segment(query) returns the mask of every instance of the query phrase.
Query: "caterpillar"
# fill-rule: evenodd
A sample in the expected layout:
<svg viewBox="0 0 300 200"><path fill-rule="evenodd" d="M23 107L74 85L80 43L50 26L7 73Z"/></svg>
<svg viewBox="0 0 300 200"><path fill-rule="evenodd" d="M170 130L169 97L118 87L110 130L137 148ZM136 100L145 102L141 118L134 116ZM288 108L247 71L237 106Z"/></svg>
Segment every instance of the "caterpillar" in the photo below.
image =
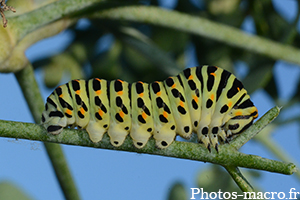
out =
<svg viewBox="0 0 300 200"><path fill-rule="evenodd" d="M134 146L142 149L153 135L157 148L167 148L175 139L176 135L189 139L194 131L197 135L198 141L204 144L209 151L214 147L218 152L218 145L225 142L247 129L258 116L258 112L242 84L232 73L215 66L204 66L188 68L176 76L170 77L163 81L155 81L149 84L140 81L130 84L119 79L110 81L97 78L87 80L73 80L56 88L47 99L42 117L42 123L49 134L60 134L64 127L76 127L86 129L91 141L95 143L99 143L106 132L109 136L111 144L116 147L122 145L128 133L132 139Z"/></svg>

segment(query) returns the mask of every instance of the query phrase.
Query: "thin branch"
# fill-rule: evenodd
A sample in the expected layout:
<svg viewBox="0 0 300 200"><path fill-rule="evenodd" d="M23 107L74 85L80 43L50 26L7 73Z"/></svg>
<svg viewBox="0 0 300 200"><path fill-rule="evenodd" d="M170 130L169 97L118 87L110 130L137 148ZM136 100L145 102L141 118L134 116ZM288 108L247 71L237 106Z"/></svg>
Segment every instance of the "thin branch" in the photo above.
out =
<svg viewBox="0 0 300 200"><path fill-rule="evenodd" d="M110 144L109 137L105 134L102 141L96 144L90 141L85 130L64 129L61 134L55 136L48 134L46 130L40 125L8 121L0 121L0 136L3 137L17 138L22 139L37 140L41 141L84 146L97 148L117 150L141 153L151 154L178 158L208 162L225 166L245 167L246 168L257 169L289 175L294 173L296 170L296 166L292 163L286 163L274 160L263 158L259 156L243 154L230 145L226 144L220 146L218 154L214 150L211 154L203 145L189 142L183 142L175 141L167 149L160 149L156 148L154 139L152 137L144 148L140 149L135 148L130 137L127 137L123 145L117 148ZM269 117L268 115L263 117Z"/></svg>
<svg viewBox="0 0 300 200"><path fill-rule="evenodd" d="M283 60L300 65L300 50L294 47L269 40L265 38L248 34L236 28L219 23L213 22L207 19L182 13L175 11L171 11L152 6L125 6L121 7L108 9L89 15L89 17L116 20L123 20L155 25L175 29L215 40L252 52L264 55L272 58L276 60ZM104 0L65 0L52 3L26 14L11 18L10 19L11 26L15 28L11 30L13 36L11 37L21 39L27 34L49 23L67 16L75 18L86 16L89 13L88 8L100 9L100 6L96 6Z"/></svg>
<svg viewBox="0 0 300 200"><path fill-rule="evenodd" d="M140 32L139 33L136 29L130 28L121 27L120 29L110 29L112 30L114 35L121 39L121 41L127 44L153 63L167 74L178 74L181 70L177 64L172 58L159 48L148 38Z"/></svg>
<svg viewBox="0 0 300 200"><path fill-rule="evenodd" d="M285 162L289 162L292 161L295 162L295 164L299 164L294 160L294 161L293 160L284 149L280 147L280 145L271 138L269 134L267 135L269 136L265 135L257 135L259 136L255 138L258 142L262 143L264 146L265 147L281 160ZM299 170L295 172L295 173L297 177L299 181L300 179L300 172Z"/></svg>
<svg viewBox="0 0 300 200"><path fill-rule="evenodd" d="M106 19L120 20L124 20L160 26L171 28L219 41L245 50L267 56L276 60L283 60L300 65L300 50L294 47L269 40L265 38L248 34L236 28L219 23L214 22L207 19L186 14L175 11L171 11L151 6L125 6L127 7L114 8L107 10L100 11L91 15L91 17Z"/></svg>
<svg viewBox="0 0 300 200"><path fill-rule="evenodd" d="M62 150L59 144L44 143L46 149L59 182L66 199L71 200L80 200L79 195L72 177ZM44 108L44 104L36 81L34 75L33 69L30 63L28 63L27 67L15 74L21 88L24 96L30 109L35 122L40 123L41 114ZM24 131L21 128L19 131L20 132Z"/></svg>
<svg viewBox="0 0 300 200"><path fill-rule="evenodd" d="M5 0L0 0L0 14L2 18L3 24L4 29L7 25L7 20L4 14L4 11L9 11L16 12L16 11L12 6L8 6L6 5Z"/></svg>
<svg viewBox="0 0 300 200"><path fill-rule="evenodd" d="M61 146L59 144L51 143L44 143L44 145L51 163L54 170L59 183L65 197L65 199L70 200L80 200L80 197L70 171Z"/></svg>
<svg viewBox="0 0 300 200"><path fill-rule="evenodd" d="M40 123L41 118L41 114L44 109L44 105L43 100L41 95L36 81L34 76L34 72L32 67L30 63L28 62L26 67L15 74L15 76L20 86L25 99L28 104L29 108L36 123Z"/></svg>
<svg viewBox="0 0 300 200"><path fill-rule="evenodd" d="M252 186L251 185L242 174L238 168L236 167L229 166L225 167L225 168L236 183L243 192L254 192L254 190Z"/></svg>

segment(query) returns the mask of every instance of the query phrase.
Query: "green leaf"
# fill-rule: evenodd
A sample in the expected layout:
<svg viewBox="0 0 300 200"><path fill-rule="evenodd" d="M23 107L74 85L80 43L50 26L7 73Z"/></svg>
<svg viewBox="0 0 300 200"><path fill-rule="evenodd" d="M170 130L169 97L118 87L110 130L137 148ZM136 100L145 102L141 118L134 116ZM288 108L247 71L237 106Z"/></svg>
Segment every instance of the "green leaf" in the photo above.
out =
<svg viewBox="0 0 300 200"><path fill-rule="evenodd" d="M30 200L33 198L31 198L19 188L15 185L9 182L4 181L6 182L0 182L0 199L3 200Z"/></svg>
<svg viewBox="0 0 300 200"><path fill-rule="evenodd" d="M186 200L188 199L186 190L185 189L183 184L179 182L174 183L171 187L171 189L168 196L168 200Z"/></svg>

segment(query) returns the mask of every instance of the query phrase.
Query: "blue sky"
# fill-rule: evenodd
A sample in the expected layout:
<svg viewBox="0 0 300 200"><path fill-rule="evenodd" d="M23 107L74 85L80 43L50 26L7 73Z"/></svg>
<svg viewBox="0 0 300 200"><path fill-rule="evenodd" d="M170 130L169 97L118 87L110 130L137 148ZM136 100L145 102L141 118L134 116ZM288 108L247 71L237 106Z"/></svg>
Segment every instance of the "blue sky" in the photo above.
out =
<svg viewBox="0 0 300 200"><path fill-rule="evenodd" d="M107 150L62 145L71 170L82 199L142 199L146 200L159 199L165 199L172 183L179 181L183 182L188 189L196 186L196 176L202 169L209 168L211 164L205 163L157 156ZM42 143L34 141L0 138L0 181L10 181L18 186L30 196L35 199L64 199ZM0 89L1 93L0 104L0 119L25 122L34 122L15 78L13 74L0 74ZM287 100L295 90L295 84L300 72L299 67L279 60L275 65L274 70L277 80L280 85L280 93L283 100ZM266 172L262 172L262 177L252 185L257 185L267 191L289 192L290 188L295 187L300 193L300 184L295 177ZM299 126L295 124L290 124L276 130L272 135L274 139L290 155L299 162ZM47 54L53 54L63 49L70 36L66 31L54 37L45 40L29 48L25 55L31 60L41 57ZM297 2L292 0L274 0L274 6L284 17L290 21L294 20L297 10ZM251 96L259 111L260 116L275 105L271 99L262 91L257 91ZM263 147L254 141L249 141L240 151L272 159L277 159ZM36 74L44 99L50 94L51 90L45 88L42 83L43 73L38 70ZM300 108L296 107L287 113L281 113L281 117L287 117L299 112ZM251 26L251 18L244 26L248 32L256 32ZM189 62L188 61L189 68L197 63Z"/></svg>

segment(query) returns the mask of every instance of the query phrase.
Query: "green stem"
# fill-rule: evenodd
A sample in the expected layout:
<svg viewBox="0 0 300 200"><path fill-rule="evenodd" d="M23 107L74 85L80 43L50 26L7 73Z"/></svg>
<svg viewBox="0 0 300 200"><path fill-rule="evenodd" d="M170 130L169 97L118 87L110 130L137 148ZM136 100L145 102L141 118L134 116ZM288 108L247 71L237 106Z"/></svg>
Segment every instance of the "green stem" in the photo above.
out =
<svg viewBox="0 0 300 200"><path fill-rule="evenodd" d="M125 6L127 7L114 8L101 11L90 16L93 17L105 19L124 20L155 25L179 30L215 40L252 52L264 55L277 60L285 60L293 63L300 64L300 50L294 47L276 42L257 36L248 34L236 28L219 23L214 22L207 19L186 14L175 11L171 11L151 6Z"/></svg>
<svg viewBox="0 0 300 200"><path fill-rule="evenodd" d="M66 199L75 200L80 199L74 182L70 172L62 150L60 145L48 143L44 143L46 149L59 182ZM39 90L37 83L34 76L34 72L32 67L29 62L28 65L22 70L16 73L15 75L20 86L22 90L24 96L30 109L35 122L40 124L41 114L44 108L44 104L41 96ZM24 132L21 128L18 132Z"/></svg>
<svg viewBox="0 0 300 200"><path fill-rule="evenodd" d="M29 123L25 123L0 120L0 136L5 137L25 139L59 143L84 146L98 148L116 150L149 154L150 154L193 160L208 162L225 166L229 166L242 167L262 170L289 175L294 173L296 170L296 166L292 163L287 163L260 157L260 156L244 154L238 151L229 144L220 145L219 153L213 150L211 154L203 145L189 142L183 142L175 141L167 149L159 149L155 147L155 142L153 138L151 138L145 147L141 149L135 148L130 137L127 137L123 145L117 148L111 145L108 135L106 133L100 143L94 143L89 140L88 135L85 130L65 129L58 135L49 135L43 126Z"/></svg>
<svg viewBox="0 0 300 200"><path fill-rule="evenodd" d="M125 6L121 7L108 9L90 15L90 17L117 20L124 20L155 25L175 29L215 40L249 51L267 56L277 60L283 60L294 63L300 64L300 50L294 47L269 40L265 38L248 34L236 28L219 23L213 22L207 19L186 14L175 11L171 11L152 6ZM67 16L76 18L84 16L89 12L84 10L90 8L98 9L97 5L104 0L65 0L52 3L28 13L15 17L9 18L11 31L16 38L21 39L27 34L49 23Z"/></svg>
<svg viewBox="0 0 300 200"><path fill-rule="evenodd" d="M285 149L280 148L280 145L275 142L271 137L266 137L262 136L254 139L257 139L257 141L261 142L264 146L265 147L281 160L285 162L289 162L294 160L283 150ZM299 180L300 178L300 171L296 171L295 173L298 178Z"/></svg>
<svg viewBox="0 0 300 200"><path fill-rule="evenodd" d="M48 156L51 161L52 165L61 188L64 194L66 200L80 200L80 197L76 188L76 186L73 179L66 160L64 156L63 150L59 144L51 143L44 143L45 148L47 152Z"/></svg>
<svg viewBox="0 0 300 200"><path fill-rule="evenodd" d="M240 171L237 167L227 166L225 168L233 179L243 192L254 192L253 187L251 185L242 174Z"/></svg>
<svg viewBox="0 0 300 200"><path fill-rule="evenodd" d="M42 98L39 91L38 86L34 77L34 74L33 69L29 63L28 63L26 67L15 74L15 76L20 86L23 93L25 99L28 104L29 108L36 123L40 123L41 117L40 118L42 110L43 112L44 106L43 100Z"/></svg>

